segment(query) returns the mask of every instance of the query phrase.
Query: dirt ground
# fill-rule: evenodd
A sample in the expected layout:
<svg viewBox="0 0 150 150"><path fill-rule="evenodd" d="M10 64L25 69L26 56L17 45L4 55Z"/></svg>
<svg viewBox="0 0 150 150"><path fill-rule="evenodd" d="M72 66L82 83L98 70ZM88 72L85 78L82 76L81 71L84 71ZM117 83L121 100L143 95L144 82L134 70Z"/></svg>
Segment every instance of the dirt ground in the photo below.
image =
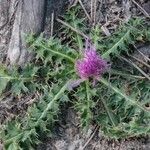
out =
<svg viewBox="0 0 150 150"><path fill-rule="evenodd" d="M73 109L69 109L66 111L64 111L61 117L61 122L57 125L55 129L55 133L52 138L48 138L42 139L43 143L38 145L37 150L150 150L150 140L149 136L137 138L131 138L117 141L108 139L104 137L102 133L99 132L99 128L93 124L87 132L83 132L79 126L79 120L76 114ZM97 0L96 9L96 13L95 22L99 22L102 26L106 27L102 29L107 36L107 28L111 35L112 30L117 28L121 22L126 22L132 17L136 16L147 17L147 15L150 15L150 0L137 0L138 4L131 0ZM22 107L24 111L26 106L27 107L26 103L28 102L28 98L26 98L26 101L20 102L15 101L11 98L10 98L0 103L0 122L3 122L8 116L12 117L21 112L22 112ZM8 39L10 35L9 30L5 31L0 30L0 35L1 41L0 48L2 50L0 53L0 58L5 57L6 53L7 45L9 39ZM47 15L45 30L45 33L48 37L50 29L50 11ZM90 0L84 0L83 4L90 15L91 5ZM71 5L76 1L70 0Z"/></svg>
<svg viewBox="0 0 150 150"><path fill-rule="evenodd" d="M83 132L79 126L78 127L79 122L78 118L75 116L77 116L73 110L69 109L66 113L61 116L68 116L66 117L62 117L62 121L60 126L59 124L56 128L54 138L53 136L51 140L47 138L43 140L44 142L38 146L37 150L149 150L150 148L150 139L148 136L144 137L136 138L131 138L117 141L108 139L104 137L102 133L99 132L99 127L92 125L89 130L85 132Z"/></svg>

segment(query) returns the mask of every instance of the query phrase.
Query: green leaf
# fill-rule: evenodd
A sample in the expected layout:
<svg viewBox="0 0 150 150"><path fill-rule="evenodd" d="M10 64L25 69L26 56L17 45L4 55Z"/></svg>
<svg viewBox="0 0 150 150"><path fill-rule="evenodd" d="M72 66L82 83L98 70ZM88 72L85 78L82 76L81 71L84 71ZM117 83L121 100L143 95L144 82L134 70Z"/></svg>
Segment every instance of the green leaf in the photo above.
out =
<svg viewBox="0 0 150 150"><path fill-rule="evenodd" d="M124 98L128 101L133 105L134 105L138 107L142 110L145 111L149 111L137 101L131 98L121 91L116 87L112 85L103 78L102 77L99 81L105 85L106 86L110 88L118 94Z"/></svg>
<svg viewBox="0 0 150 150"><path fill-rule="evenodd" d="M5 89L9 81L8 79L0 79L0 96Z"/></svg>
<svg viewBox="0 0 150 150"><path fill-rule="evenodd" d="M6 72L6 68L4 66L0 65L0 96L5 89L7 85L10 80L10 79L7 73Z"/></svg>
<svg viewBox="0 0 150 150"><path fill-rule="evenodd" d="M28 88L25 86L24 82L19 80L17 82L15 79L14 83L11 88L12 93L17 94L15 95L20 95L22 92L27 93L28 92Z"/></svg>
<svg viewBox="0 0 150 150"><path fill-rule="evenodd" d="M36 123L37 126L42 118L43 119L46 115L49 110L53 108L54 103L59 97L60 99L60 97L64 92L67 88L68 87L68 83L66 83L54 97L47 105L47 107L45 109L41 114Z"/></svg>
<svg viewBox="0 0 150 150"><path fill-rule="evenodd" d="M8 146L7 150L21 150L21 149L18 145L18 144L14 142L12 143Z"/></svg>
<svg viewBox="0 0 150 150"><path fill-rule="evenodd" d="M130 33L131 31L130 30L126 32L122 38L118 41L116 41L118 42L114 44L113 47L108 50L103 54L102 55L103 58L109 58L110 54L113 54L118 55L119 53L118 47L119 49L120 45L122 47L124 42L128 36L128 39L130 37Z"/></svg>

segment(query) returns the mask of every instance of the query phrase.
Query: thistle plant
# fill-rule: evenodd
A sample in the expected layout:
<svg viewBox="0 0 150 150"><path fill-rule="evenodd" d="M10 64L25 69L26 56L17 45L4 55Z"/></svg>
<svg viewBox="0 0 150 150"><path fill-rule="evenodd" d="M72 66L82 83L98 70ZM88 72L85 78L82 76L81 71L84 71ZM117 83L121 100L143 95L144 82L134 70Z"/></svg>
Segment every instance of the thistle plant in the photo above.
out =
<svg viewBox="0 0 150 150"><path fill-rule="evenodd" d="M130 73L136 73L136 77L140 77L140 73L133 68L128 72L123 68L119 75L118 66L113 65L114 63L123 52L129 52L130 48L129 45L135 43L138 39L140 37L148 41L147 34L150 30L148 28L146 33L142 21L133 20L130 24L125 25L110 37L101 37L101 32L97 27L93 28L89 35L89 39L85 39L73 31L69 33L67 39L74 35L72 44L76 44L70 47L70 43L66 43L69 41L63 41L63 43L57 38L44 39L43 37L35 38L32 36L28 36L27 42L31 50L35 55L34 63L31 62L21 69L15 68L9 70L4 66L0 66L0 81L4 81L0 86L0 91L3 96L8 90L14 98L22 97L29 94L38 95L36 96L37 101L29 107L23 119L18 116L12 120L1 125L0 132L0 138L5 148L14 150L23 149L35 149L36 145L40 142L40 136L52 133L55 123L59 121L59 115L61 112L61 106L72 103L80 118L81 125L85 130L94 122L100 126L100 130L103 134L105 136L112 138L121 138L150 134L150 129L149 125L150 121L150 112L148 108L150 87L147 79L135 78L134 74ZM71 21L71 14L68 19L77 27L82 22L75 22L75 17ZM109 75L112 69L116 69L116 74L114 73L111 79ZM106 62L111 61L111 66ZM126 78L123 74L127 74Z"/></svg>
<svg viewBox="0 0 150 150"><path fill-rule="evenodd" d="M91 77L95 78L95 79L100 77L106 70L108 66L106 61L101 58L97 53L95 48L91 44L87 39L86 46L86 47L84 51L83 58L81 60L77 60L75 64L76 69L79 76L84 79L87 79Z"/></svg>
<svg viewBox="0 0 150 150"><path fill-rule="evenodd" d="M108 65L106 61L107 60L102 59L97 53L95 48L89 41L89 39L86 39L85 50L84 48L82 55L81 53L81 58L76 60L75 63L75 68L76 74L81 78L75 81L71 81L70 83L70 87L69 88L71 89L77 86L81 83L85 81L90 79L90 77L93 81L94 84L95 82L95 81L99 79L102 74L108 69Z"/></svg>

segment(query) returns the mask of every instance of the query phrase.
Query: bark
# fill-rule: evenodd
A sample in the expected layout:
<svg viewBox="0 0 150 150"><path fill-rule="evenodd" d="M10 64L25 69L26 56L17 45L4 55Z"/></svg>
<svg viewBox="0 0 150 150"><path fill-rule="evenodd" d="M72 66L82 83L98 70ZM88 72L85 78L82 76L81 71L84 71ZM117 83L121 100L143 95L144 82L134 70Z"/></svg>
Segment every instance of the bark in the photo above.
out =
<svg viewBox="0 0 150 150"><path fill-rule="evenodd" d="M36 35L38 35L44 30L44 26L45 26L45 30L47 35L49 36L48 31L50 31L50 27L49 27L51 19L51 13L53 12L58 15L59 14L63 14L61 13L65 11L64 7L67 1L69 0L0 0L0 52L1 56L0 59L4 58L5 55L6 59L6 60L8 64L12 65L17 64L22 65L29 60L29 59L31 55L27 50L27 46L25 40L25 36L32 33Z"/></svg>
<svg viewBox="0 0 150 150"><path fill-rule="evenodd" d="M44 16L44 12L45 0L26 0L18 1L14 0L16 5L15 12L15 17L12 29L12 31L8 48L7 58L10 63L13 64L17 64L21 65L25 63L29 57L28 55L29 55L28 51L26 49L25 35L29 34L30 33L38 34L42 31Z"/></svg>
<svg viewBox="0 0 150 150"><path fill-rule="evenodd" d="M5 50L7 47L7 42L6 38L8 34L8 32L6 30L6 26L8 22L8 13L9 15L8 8L8 3L9 5L8 1L4 0L0 0L0 59L2 59L5 54Z"/></svg>

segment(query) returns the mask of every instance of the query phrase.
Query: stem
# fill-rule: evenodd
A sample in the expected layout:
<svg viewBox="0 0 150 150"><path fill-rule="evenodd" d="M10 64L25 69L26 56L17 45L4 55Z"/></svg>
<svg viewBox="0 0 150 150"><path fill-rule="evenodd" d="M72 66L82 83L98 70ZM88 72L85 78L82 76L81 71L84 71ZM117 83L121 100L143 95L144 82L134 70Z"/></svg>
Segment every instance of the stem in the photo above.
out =
<svg viewBox="0 0 150 150"><path fill-rule="evenodd" d="M90 95L89 86L89 80L87 80L86 83L86 93L87 97L88 107L89 108Z"/></svg>
<svg viewBox="0 0 150 150"><path fill-rule="evenodd" d="M88 112L86 113L91 114L90 105L90 93L89 84L89 80L87 80L85 81L86 91L86 98L87 96L86 107ZM89 117L88 119L88 125L89 123ZM90 117L90 119L91 119L91 118ZM86 126L87 128L87 125Z"/></svg>

